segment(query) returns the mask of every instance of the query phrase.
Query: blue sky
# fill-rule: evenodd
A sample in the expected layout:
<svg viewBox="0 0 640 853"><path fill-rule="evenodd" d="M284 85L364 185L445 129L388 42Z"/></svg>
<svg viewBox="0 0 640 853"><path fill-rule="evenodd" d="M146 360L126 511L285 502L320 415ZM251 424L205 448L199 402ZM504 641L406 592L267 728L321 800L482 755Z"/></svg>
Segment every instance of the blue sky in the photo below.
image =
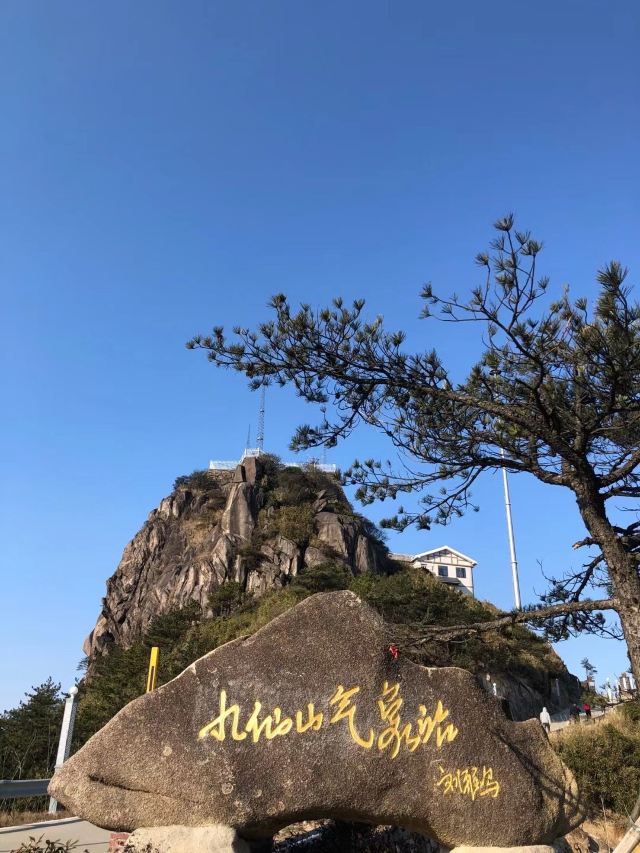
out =
<svg viewBox="0 0 640 853"><path fill-rule="evenodd" d="M408 332L408 347L435 347L460 372L479 352L475 336L419 319L421 284L430 279L439 290L463 292L477 281L473 257L491 238L490 222L510 209L547 244L541 263L557 288L568 282L576 294L593 295L595 269L611 258L620 258L638 279L639 10L634 2L505 3L243 2L45 3L8 0L0 5L2 312L2 590L0 628L0 708L12 706L27 688L51 675L69 686L106 586L126 543L179 474L240 454L258 403L239 376L217 372L183 342L215 324L253 324L267 316L266 301L276 291L320 306L336 294L366 297L371 311ZM571 498L522 476L510 480L524 600L545 588L540 572L577 564L570 546L583 532ZM446 543L477 558L477 594L507 608L512 602L500 478L488 476L475 492L483 509L445 529L390 538L394 550L418 551ZM266 448L284 456L294 426L316 414L285 390L268 397ZM586 638L557 647L575 673L587 654L604 677L627 667L622 644ZM344 466L354 457L388 453L380 438L361 430L329 459Z"/></svg>

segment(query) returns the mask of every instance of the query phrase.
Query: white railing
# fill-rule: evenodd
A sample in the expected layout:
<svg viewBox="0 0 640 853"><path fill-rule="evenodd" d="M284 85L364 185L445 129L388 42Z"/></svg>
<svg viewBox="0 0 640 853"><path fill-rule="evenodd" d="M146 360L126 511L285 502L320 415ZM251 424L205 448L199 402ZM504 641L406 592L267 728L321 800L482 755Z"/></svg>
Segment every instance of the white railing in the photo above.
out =
<svg viewBox="0 0 640 853"><path fill-rule="evenodd" d="M338 467L334 464L317 463L312 461L303 463L297 462L283 462L283 467L309 468L313 468L325 473L335 473Z"/></svg>
<svg viewBox="0 0 640 853"><path fill-rule="evenodd" d="M209 463L209 470L224 471L230 471L235 469L239 463L241 465L245 458L258 457L264 453L258 449L249 448L245 450L240 461L222 460L211 460ZM291 467L302 468L311 467L324 473L333 474L337 472L337 468L336 464L317 463L312 461L310 462L283 462L283 467Z"/></svg>
<svg viewBox="0 0 640 853"><path fill-rule="evenodd" d="M241 461L248 457L259 457L260 455L264 455L264 451L259 448L246 448L243 453Z"/></svg>

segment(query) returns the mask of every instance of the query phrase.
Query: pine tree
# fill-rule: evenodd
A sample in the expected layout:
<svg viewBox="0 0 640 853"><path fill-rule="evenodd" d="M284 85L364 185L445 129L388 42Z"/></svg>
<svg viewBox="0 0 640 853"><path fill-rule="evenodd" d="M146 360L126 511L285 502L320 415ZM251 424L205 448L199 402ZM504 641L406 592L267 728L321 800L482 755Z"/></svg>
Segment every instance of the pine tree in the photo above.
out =
<svg viewBox="0 0 640 853"><path fill-rule="evenodd" d="M54 683L51 678L30 690L16 708L5 711L0 717L0 779L47 779L53 774L63 715L64 700L60 692L60 684ZM2 803L3 810L12 810L18 807L36 809L42 807L43 799L11 800Z"/></svg>
<svg viewBox="0 0 640 853"><path fill-rule="evenodd" d="M253 390L270 383L291 384L301 397L322 407L319 425L299 427L291 443L295 449L332 447L362 422L384 433L411 464L398 469L375 460L355 461L345 477L365 504L415 491L422 495L417 512L399 511L385 523L399 530L412 523L425 530L435 523L445 524L474 506L471 490L480 474L504 468L514 474L529 473L545 484L571 491L588 534L573 546L593 549L593 555L579 571L553 578L542 609L516 614L507 622L545 619L554 639L582 630L610 632L601 611L615 608L620 618L636 682L640 683L640 520L636 520L640 491L640 306L631 300L624 267L614 260L598 272L599 295L591 309L584 298L570 299L567 289L549 303L549 278L538 275L537 260L543 246L528 233L516 229L512 214L495 223L498 236L475 258L484 275L467 298L438 296L430 283L423 288L423 317L480 327L482 352L462 382L455 380L436 351L405 352L403 331L386 332L381 317L366 322L363 299L348 306L337 298L331 307L316 311L307 303L295 311L283 294L272 298L274 317L254 330L238 327L231 341L218 326L210 336L195 336L186 346L205 349L213 364L245 373ZM610 514L611 501L622 499L636 518L624 527L613 523ZM587 591L604 588L608 597L595 602L584 598Z"/></svg>

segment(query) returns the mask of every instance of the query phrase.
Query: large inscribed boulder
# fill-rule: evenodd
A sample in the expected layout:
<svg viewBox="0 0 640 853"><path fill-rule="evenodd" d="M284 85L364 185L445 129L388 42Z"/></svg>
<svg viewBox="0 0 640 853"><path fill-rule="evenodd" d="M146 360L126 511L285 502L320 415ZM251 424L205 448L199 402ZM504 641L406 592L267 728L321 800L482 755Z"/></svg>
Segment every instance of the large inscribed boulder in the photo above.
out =
<svg viewBox="0 0 640 853"><path fill-rule="evenodd" d="M247 639L236 640L199 659L170 683L130 703L61 768L51 782L49 792L75 814L101 826L121 830L172 825L195 826L224 823L248 838L266 837L292 822L323 817L408 827L447 845L510 846L549 843L578 824L582 817L572 776L551 748L538 720L515 724L504 717L497 703L479 687L471 673L455 668L425 668L388 653L385 627L380 617L354 594L345 591L313 595Z"/></svg>

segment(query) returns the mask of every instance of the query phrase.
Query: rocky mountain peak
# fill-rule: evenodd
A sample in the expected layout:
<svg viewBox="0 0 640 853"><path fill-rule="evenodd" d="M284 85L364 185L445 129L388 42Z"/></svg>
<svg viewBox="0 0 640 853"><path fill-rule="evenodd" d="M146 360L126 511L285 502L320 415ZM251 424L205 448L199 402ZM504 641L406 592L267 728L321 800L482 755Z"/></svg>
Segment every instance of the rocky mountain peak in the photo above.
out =
<svg viewBox="0 0 640 853"><path fill-rule="evenodd" d="M199 471L177 479L171 494L163 499L125 549L116 571L107 582L107 591L95 626L83 645L90 660L117 645L126 649L138 640L157 616L196 601L207 615L209 597L220 585L234 581L245 591L257 596L287 584L299 571L330 561L344 563L355 574L387 571L386 550L375 526L352 509L336 479L313 468L285 467L269 456L247 459L233 471Z"/></svg>

